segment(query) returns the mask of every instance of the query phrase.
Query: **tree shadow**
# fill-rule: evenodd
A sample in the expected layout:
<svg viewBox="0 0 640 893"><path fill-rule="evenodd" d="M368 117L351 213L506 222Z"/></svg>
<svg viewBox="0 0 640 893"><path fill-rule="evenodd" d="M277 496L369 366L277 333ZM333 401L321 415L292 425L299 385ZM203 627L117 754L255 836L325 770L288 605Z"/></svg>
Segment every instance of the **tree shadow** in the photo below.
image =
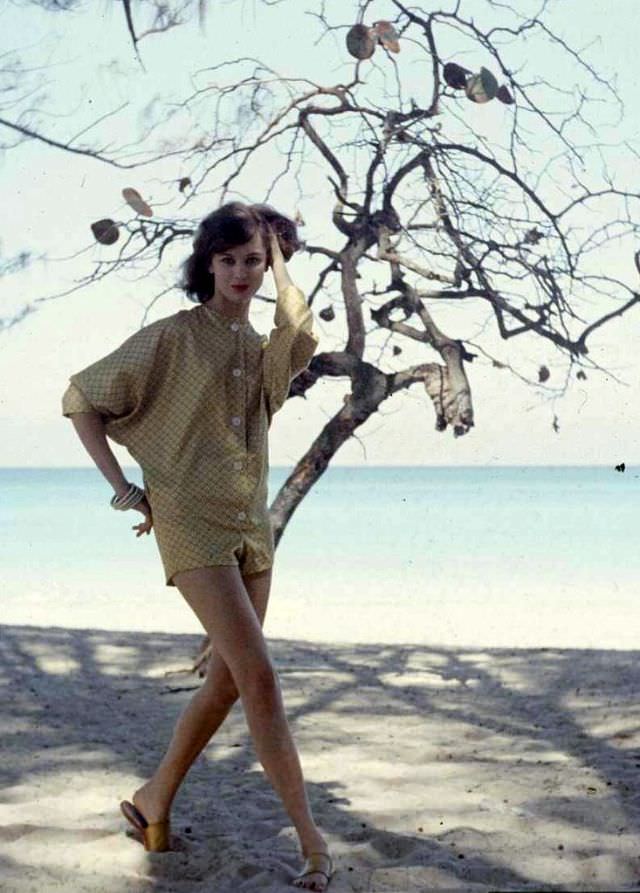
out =
<svg viewBox="0 0 640 893"><path fill-rule="evenodd" d="M637 862L626 854L640 827L640 800L635 783L640 762L640 710L635 695L640 686L637 652L555 649L474 649L403 645L327 645L287 640L269 641L281 681L288 715L301 755L315 817L332 842L337 869L330 890L535 890L638 888ZM200 680L177 673L197 651L202 636L3 625L0 641L0 668L3 690L3 811L10 816L0 829L0 887L18 893L46 883L60 890L91 891L132 890L285 891L301 861L290 820L257 762L240 703L194 764L173 806L173 852L148 855L124 835L132 836L116 807L157 765L179 714Z"/></svg>

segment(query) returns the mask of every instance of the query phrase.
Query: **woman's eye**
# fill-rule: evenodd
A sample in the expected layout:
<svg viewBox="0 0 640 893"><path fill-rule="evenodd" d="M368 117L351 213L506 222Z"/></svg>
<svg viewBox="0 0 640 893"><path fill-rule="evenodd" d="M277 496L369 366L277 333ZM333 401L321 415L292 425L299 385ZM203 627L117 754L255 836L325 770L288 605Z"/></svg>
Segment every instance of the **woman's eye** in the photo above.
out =
<svg viewBox="0 0 640 893"><path fill-rule="evenodd" d="M249 258L246 263L249 265L257 265L261 263L261 259L256 257L254 258ZM234 265L234 259L228 257L226 258L222 258L221 261L224 265Z"/></svg>

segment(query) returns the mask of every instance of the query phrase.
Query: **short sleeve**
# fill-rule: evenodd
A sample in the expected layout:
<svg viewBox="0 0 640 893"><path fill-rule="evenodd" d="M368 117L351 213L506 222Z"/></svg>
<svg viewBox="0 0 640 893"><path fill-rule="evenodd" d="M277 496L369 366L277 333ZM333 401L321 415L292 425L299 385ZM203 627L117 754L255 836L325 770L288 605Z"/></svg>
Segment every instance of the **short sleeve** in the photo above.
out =
<svg viewBox="0 0 640 893"><path fill-rule="evenodd" d="M71 381L62 398L62 403L63 415L67 417L74 413L83 412L88 412L93 411L93 408L80 389Z"/></svg>
<svg viewBox="0 0 640 893"><path fill-rule="evenodd" d="M278 293L274 320L275 326L268 337L263 339L263 380L269 418L284 404L288 396L291 382L309 365L319 342L313 331L313 316L301 290L292 284Z"/></svg>
<svg viewBox="0 0 640 893"><path fill-rule="evenodd" d="M159 320L134 333L112 352L79 372L70 376L70 383L62 399L62 415L68 416L75 412L97 411L105 418L105 422L125 417L138 411L152 395L159 347L163 332L166 328L165 320Z"/></svg>

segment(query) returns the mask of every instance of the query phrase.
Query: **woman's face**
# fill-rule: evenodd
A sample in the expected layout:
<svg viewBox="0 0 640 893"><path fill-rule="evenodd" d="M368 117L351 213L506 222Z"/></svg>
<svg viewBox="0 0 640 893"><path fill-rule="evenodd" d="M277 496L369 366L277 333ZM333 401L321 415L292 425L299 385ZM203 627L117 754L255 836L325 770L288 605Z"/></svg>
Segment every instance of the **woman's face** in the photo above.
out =
<svg viewBox="0 0 640 893"><path fill-rule="evenodd" d="M222 252L213 254L210 270L215 277L215 291L218 296L234 305L244 305L260 287L263 281L267 259L264 242L261 234L258 230L251 239L245 244L227 249Z"/></svg>

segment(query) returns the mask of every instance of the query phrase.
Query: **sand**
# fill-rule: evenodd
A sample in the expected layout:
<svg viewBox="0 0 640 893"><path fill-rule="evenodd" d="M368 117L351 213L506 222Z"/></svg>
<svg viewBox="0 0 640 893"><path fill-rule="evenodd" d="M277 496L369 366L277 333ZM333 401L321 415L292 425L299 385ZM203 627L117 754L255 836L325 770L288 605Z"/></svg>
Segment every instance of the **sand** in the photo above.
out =
<svg viewBox="0 0 640 893"><path fill-rule="evenodd" d="M363 891L630 890L640 887L640 664L636 650L438 647L428 645L327 643L272 637L270 643L317 820L331 845L336 865L331 892ZM118 811L118 803L150 775L171 734L176 717L200 681L182 672L201 643L198 635L7 625L0 627L2 663L2 788L0 792L0 889L5 893L48 890L90 893L287 891L300 862L294 829L257 762L240 703L193 766L175 801L172 817L174 851L148 855Z"/></svg>

